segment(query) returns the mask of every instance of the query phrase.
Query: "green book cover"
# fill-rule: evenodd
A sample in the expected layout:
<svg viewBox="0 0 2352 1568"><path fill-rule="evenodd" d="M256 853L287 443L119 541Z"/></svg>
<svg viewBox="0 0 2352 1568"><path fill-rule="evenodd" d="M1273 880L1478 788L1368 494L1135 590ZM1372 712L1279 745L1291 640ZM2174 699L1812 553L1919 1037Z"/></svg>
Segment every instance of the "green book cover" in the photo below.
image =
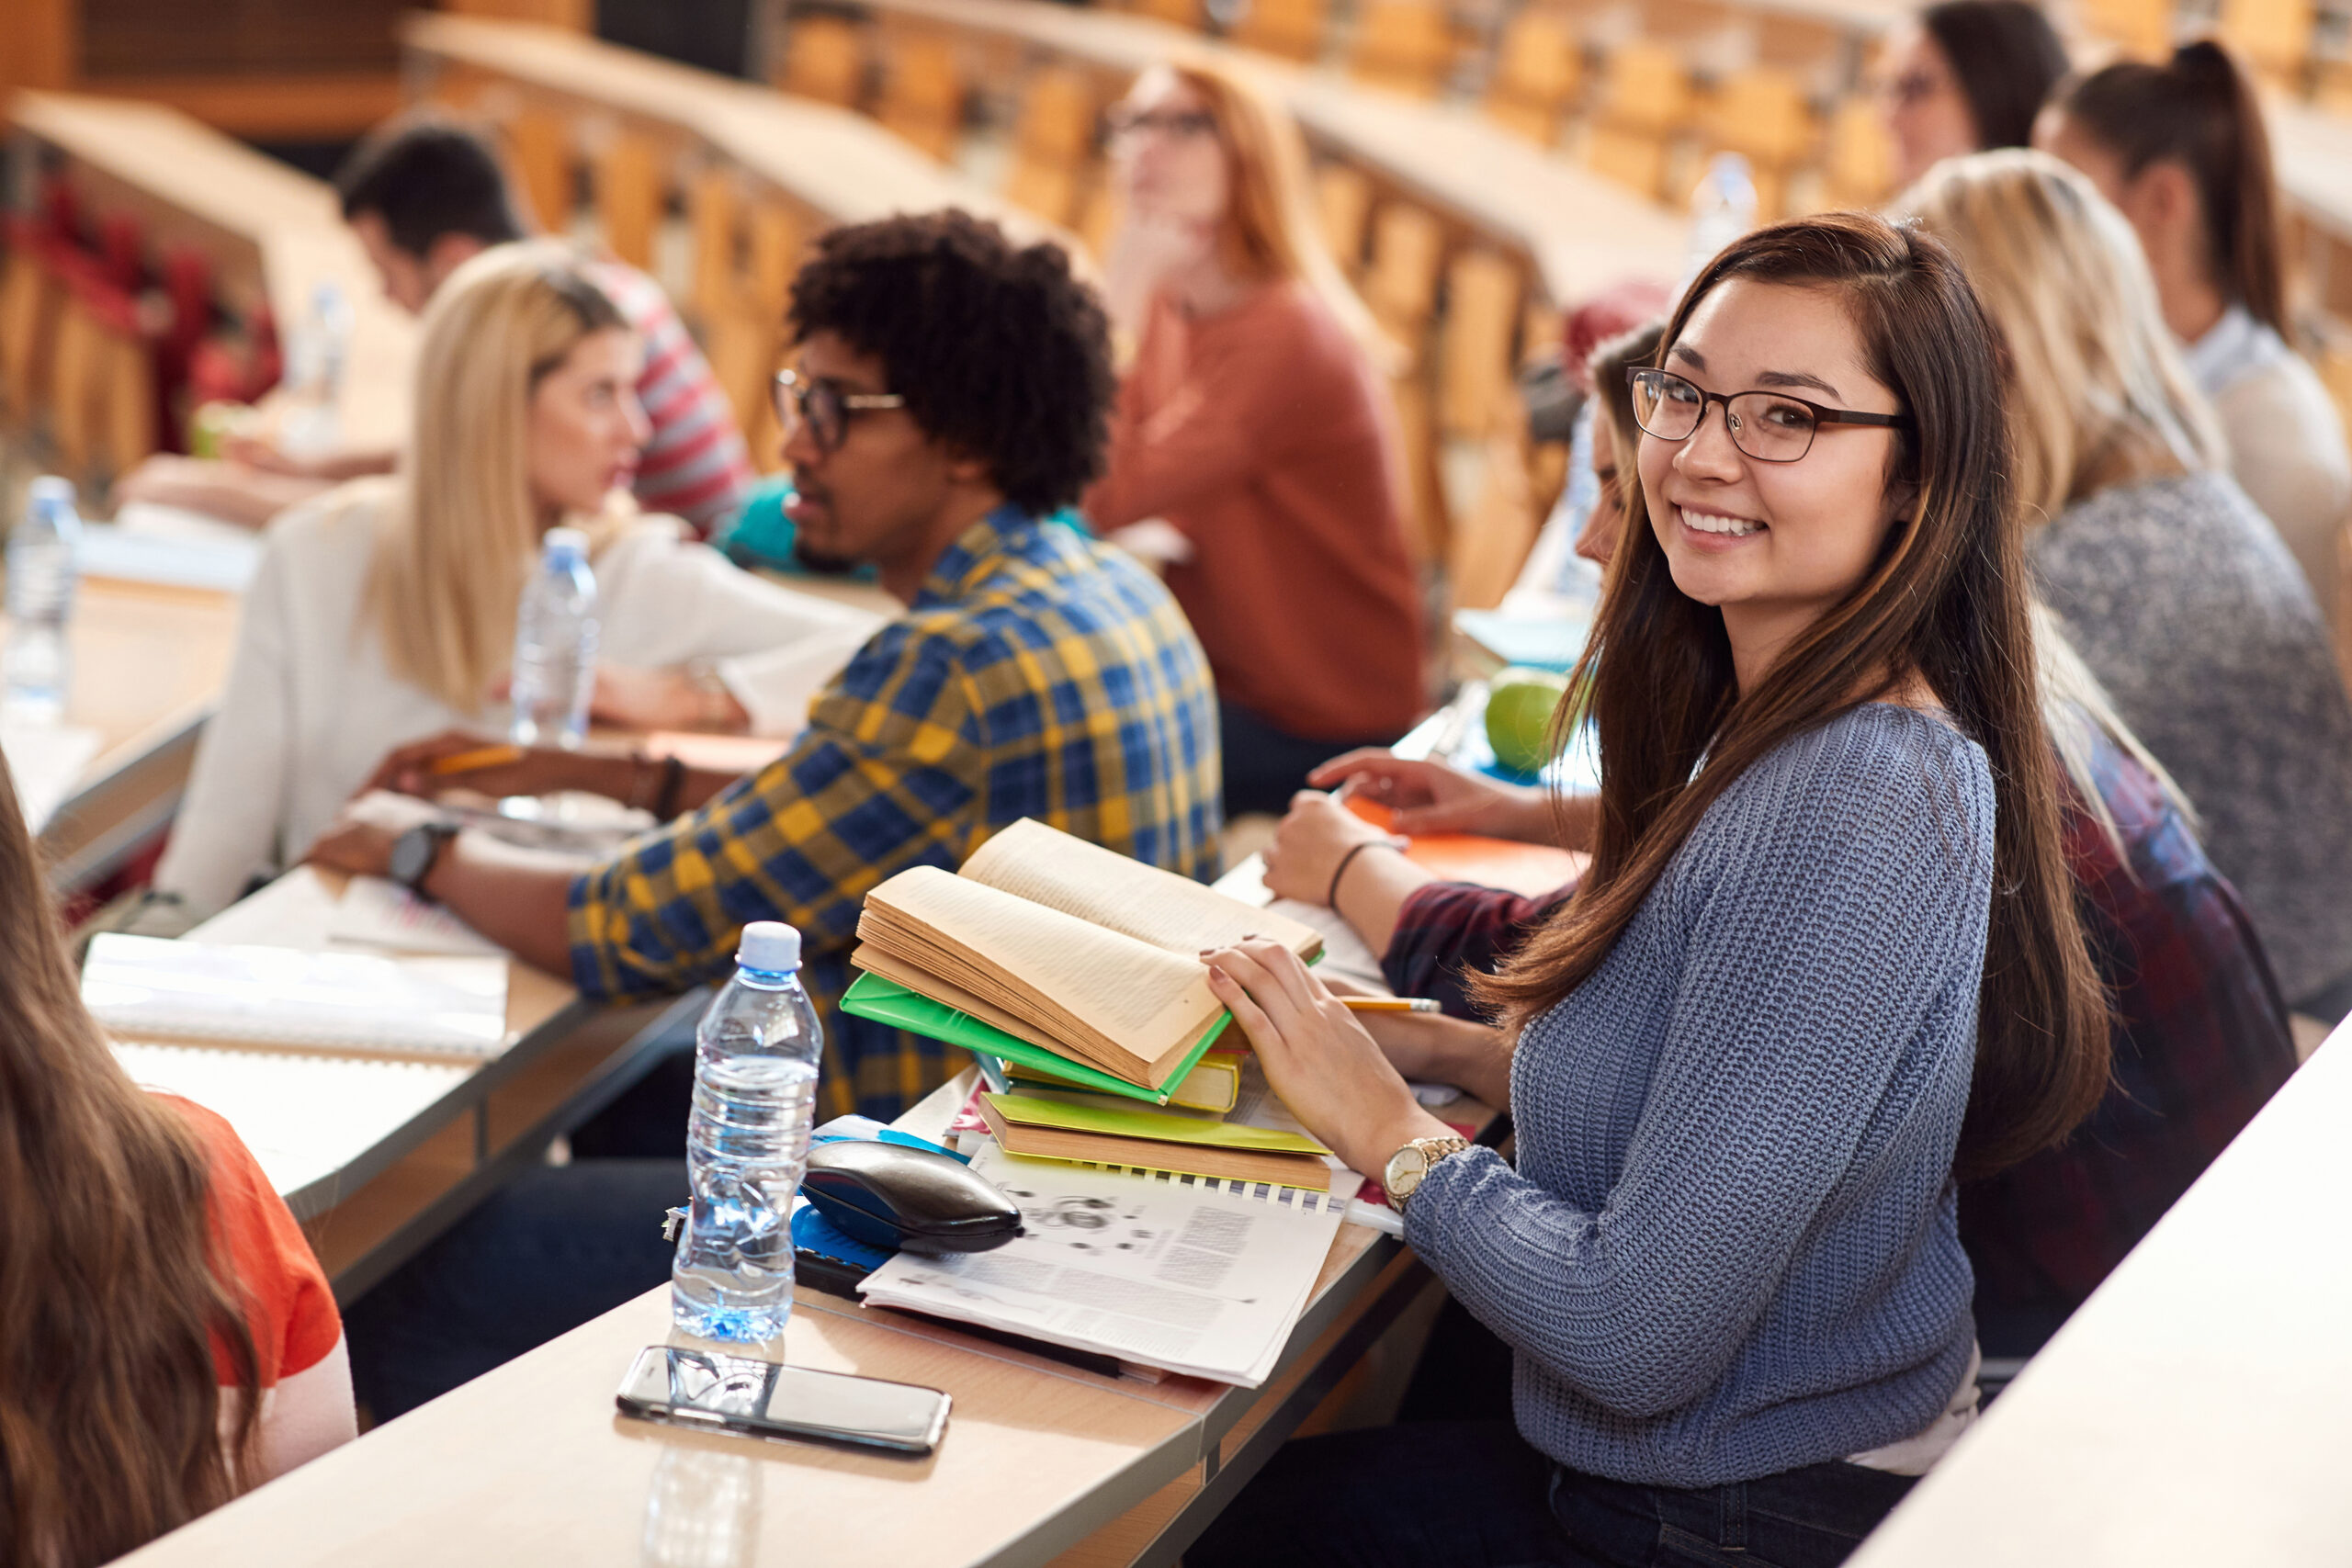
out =
<svg viewBox="0 0 2352 1568"><path fill-rule="evenodd" d="M1009 1122L1069 1132L1254 1152L1321 1156L1329 1151L1305 1134L1233 1123L1198 1114L1041 1096L991 1093L985 1098Z"/></svg>
<svg viewBox="0 0 2352 1568"><path fill-rule="evenodd" d="M1011 1062L1084 1089L1160 1105L1168 1102L1170 1093L1136 1085L1092 1066L1021 1039L982 1021L870 972L863 972L846 991L840 1004L842 1011ZM1229 1015L1223 1013L1193 1045L1167 1081L1172 1086L1191 1071L1218 1035Z"/></svg>

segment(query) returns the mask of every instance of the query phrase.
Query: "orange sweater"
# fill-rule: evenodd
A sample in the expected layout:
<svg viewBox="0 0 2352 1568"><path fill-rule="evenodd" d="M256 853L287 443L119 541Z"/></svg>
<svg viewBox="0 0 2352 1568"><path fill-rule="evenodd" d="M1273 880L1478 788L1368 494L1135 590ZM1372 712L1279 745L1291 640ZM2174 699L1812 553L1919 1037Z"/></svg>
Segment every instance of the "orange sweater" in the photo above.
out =
<svg viewBox="0 0 2352 1568"><path fill-rule="evenodd" d="M1400 516L1398 439L1379 374L1329 311L1301 284L1269 285L1223 314L1191 321L1164 300L1156 303L1113 422L1106 476L1086 496L1087 512L1103 531L1161 517L1193 541L1194 558L1169 569L1166 581L1206 649L1220 694L1295 736L1341 740L1398 736L1424 712L1422 608Z"/></svg>

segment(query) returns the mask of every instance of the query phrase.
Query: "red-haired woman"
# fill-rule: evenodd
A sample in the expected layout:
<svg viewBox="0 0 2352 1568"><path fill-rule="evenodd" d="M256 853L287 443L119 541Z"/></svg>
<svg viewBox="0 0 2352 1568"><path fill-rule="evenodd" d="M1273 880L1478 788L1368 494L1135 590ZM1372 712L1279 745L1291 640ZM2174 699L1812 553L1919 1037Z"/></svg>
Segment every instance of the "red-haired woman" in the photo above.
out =
<svg viewBox="0 0 2352 1568"><path fill-rule="evenodd" d="M1304 151L1289 119L1241 77L1202 63L1148 71L1112 116L1125 217L1106 265L1113 316L1140 341L1112 423L1105 473L1083 504L1106 533L1157 518L1183 536L1165 579L1204 646L1219 690L1227 813L1283 810L1312 765L1352 747L1396 739L1426 709L1419 586L1404 535L1400 448L1378 362L1384 348L1377 330L1324 249L1308 213Z"/></svg>
<svg viewBox="0 0 2352 1568"><path fill-rule="evenodd" d="M81 1568L110 1560L352 1437L355 1414L340 1322L330 1288L292 1216L227 1122L186 1100L149 1094L133 1085L85 1008L13 786L0 769L0 904L9 960L0 970L0 1562L33 1568Z"/></svg>

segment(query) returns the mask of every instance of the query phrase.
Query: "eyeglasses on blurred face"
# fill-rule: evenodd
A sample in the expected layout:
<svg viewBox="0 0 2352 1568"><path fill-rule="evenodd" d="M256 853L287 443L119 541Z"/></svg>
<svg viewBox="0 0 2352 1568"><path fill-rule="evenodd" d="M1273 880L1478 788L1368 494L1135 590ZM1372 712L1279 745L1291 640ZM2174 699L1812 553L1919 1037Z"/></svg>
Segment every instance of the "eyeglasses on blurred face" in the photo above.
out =
<svg viewBox="0 0 2352 1568"><path fill-rule="evenodd" d="M850 418L860 412L903 408L907 400L899 393L849 393L829 379L804 378L797 370L778 370L773 380L774 404L784 438L787 440L805 423L820 451L831 454L845 437Z"/></svg>
<svg viewBox="0 0 2352 1568"><path fill-rule="evenodd" d="M1727 395L1707 392L1679 375L1659 369L1634 368L1627 371L1637 424L1646 434L1667 441L1683 441L1696 433L1710 404L1723 404L1727 431L1737 448L1747 457L1765 462L1795 462L1808 454L1819 426L1834 423L1909 429L1913 422L1905 415L1871 413L1832 408L1777 391L1754 390Z"/></svg>
<svg viewBox="0 0 2352 1568"><path fill-rule="evenodd" d="M1205 110L1172 108L1142 109L1123 103L1105 112L1104 121L1111 139L1115 141L1136 141L1148 135L1157 135L1172 141L1184 142L1215 136L1217 126L1214 116Z"/></svg>

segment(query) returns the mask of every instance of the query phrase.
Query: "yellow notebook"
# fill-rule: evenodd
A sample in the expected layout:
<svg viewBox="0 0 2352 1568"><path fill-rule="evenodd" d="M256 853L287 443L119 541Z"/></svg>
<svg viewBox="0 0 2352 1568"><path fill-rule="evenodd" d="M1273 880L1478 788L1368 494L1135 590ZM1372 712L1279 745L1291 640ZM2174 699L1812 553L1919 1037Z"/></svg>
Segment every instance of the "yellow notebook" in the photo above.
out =
<svg viewBox="0 0 2352 1568"><path fill-rule="evenodd" d="M1167 1111L1083 1095L987 1095L980 1096L979 1111L1002 1148L1012 1155L1281 1185L1327 1192L1331 1174L1323 1145L1302 1134L1225 1122L1206 1117Z"/></svg>

